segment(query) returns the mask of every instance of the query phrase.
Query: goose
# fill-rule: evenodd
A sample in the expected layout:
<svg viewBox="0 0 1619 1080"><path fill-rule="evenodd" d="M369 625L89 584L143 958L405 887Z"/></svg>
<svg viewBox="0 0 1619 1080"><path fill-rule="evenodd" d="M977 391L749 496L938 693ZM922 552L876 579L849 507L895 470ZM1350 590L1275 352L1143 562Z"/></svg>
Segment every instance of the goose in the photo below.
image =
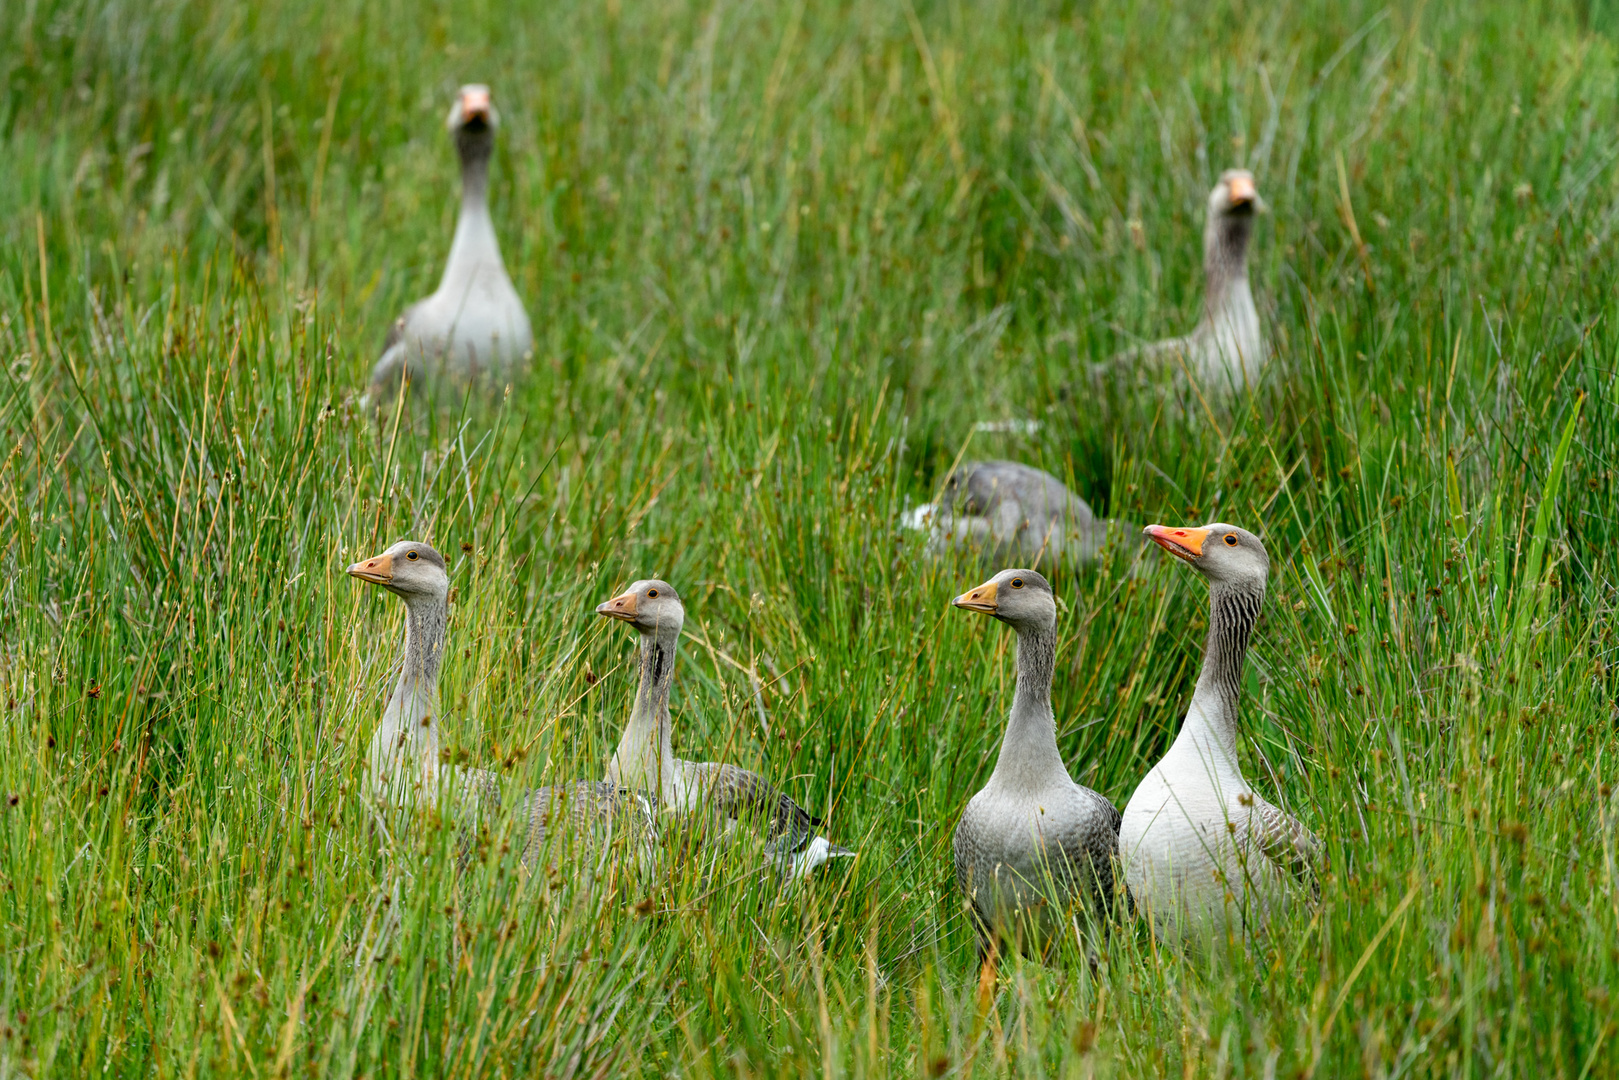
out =
<svg viewBox="0 0 1619 1080"><path fill-rule="evenodd" d="M729 824L750 815L766 819L773 849L770 860L785 879L803 879L830 859L855 856L855 852L832 843L814 831L820 822L760 775L727 763L685 761L673 757L669 698L684 617L683 603L673 587L659 579L639 580L595 609L598 615L630 624L640 635L639 679L631 715L607 768L607 782L613 786L652 792L661 811L685 818L707 812Z"/></svg>
<svg viewBox="0 0 1619 1080"><path fill-rule="evenodd" d="M953 471L945 481L939 503L925 504L911 511L903 521L907 527L929 533L928 553L937 556L956 549L978 550L987 561L1036 563L1060 561L1089 562L1099 554L1114 523L1096 518L1090 506L1053 475L1032 466L1008 460L969 461Z"/></svg>
<svg viewBox="0 0 1619 1080"><path fill-rule="evenodd" d="M1203 317L1190 334L1127 350L1114 358L1114 363L1130 361L1177 366L1183 362L1200 387L1214 391L1232 391L1256 388L1268 351L1248 278L1247 255L1256 213L1266 210L1251 173L1245 170L1224 171L1209 196L1204 237L1205 296Z"/></svg>
<svg viewBox="0 0 1619 1080"><path fill-rule="evenodd" d="M440 757L438 679L447 635L449 583L444 557L425 542L403 540L374 557L347 566L349 576L381 586L405 602L406 616L400 675L368 749L365 797L386 832L386 822L413 807L446 809L459 818L492 815L500 810L501 783L492 771L442 765ZM603 783L581 781L532 790L523 796L517 808L526 825L521 851L522 865L533 871L557 827L581 844L581 853L605 858L619 836L626 839L638 862L647 866L656 856L656 823L652 807L645 798Z"/></svg>
<svg viewBox="0 0 1619 1080"><path fill-rule="evenodd" d="M968 803L954 833L953 850L958 885L967 898L977 935L981 999L987 999L994 985L998 952L1004 943L1043 961L1070 926L1087 924L1094 934L1103 935L1114 892L1114 865L1120 815L1108 798L1072 780L1057 747L1051 695L1057 643L1055 594L1046 578L1031 569L1007 569L952 601L954 607L987 614L1011 626L1016 633L1016 689L996 766L987 783ZM1098 940L1091 936L1086 944L1093 956Z"/></svg>
<svg viewBox="0 0 1619 1080"><path fill-rule="evenodd" d="M1261 931L1271 913L1316 887L1314 873L1322 845L1304 825L1257 794L1242 776L1237 755L1237 716L1247 649L1265 597L1269 560L1262 542L1250 531L1216 522L1199 528L1146 527L1145 536L1199 570L1209 582L1211 601L1208 638L1202 668L1179 736L1132 794L1123 815L1118 846L1126 882L1137 908L1148 914L1160 939L1193 947L1232 941L1239 932Z"/></svg>
<svg viewBox="0 0 1619 1080"><path fill-rule="evenodd" d="M382 354L371 373L369 401L384 408L397 397L402 377L414 380L443 373L462 383L483 377L501 381L512 375L534 347L530 320L506 270L488 207L488 170L499 120L487 86L473 84L460 88L446 121L461 160L462 196L457 225L442 279L435 292L407 308L389 329Z"/></svg>

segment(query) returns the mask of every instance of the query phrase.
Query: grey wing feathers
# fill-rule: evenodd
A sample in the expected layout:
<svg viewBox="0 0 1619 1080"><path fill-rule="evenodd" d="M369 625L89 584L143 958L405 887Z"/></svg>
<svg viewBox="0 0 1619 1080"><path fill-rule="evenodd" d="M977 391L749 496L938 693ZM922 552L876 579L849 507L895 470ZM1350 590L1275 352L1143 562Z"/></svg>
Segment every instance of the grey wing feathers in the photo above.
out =
<svg viewBox="0 0 1619 1080"><path fill-rule="evenodd" d="M655 842L656 825L650 802L643 796L601 781L578 781L533 789L523 801L529 826L523 852L523 863L532 867L544 852L548 840L557 840L559 831L565 833L586 852L596 855L601 845L623 837L634 853L648 851Z"/></svg>
<svg viewBox="0 0 1619 1080"><path fill-rule="evenodd" d="M767 822L767 838L776 842L781 853L794 853L813 840L815 826L820 823L793 800L758 774L727 763L704 763L682 762L681 766L687 773L689 786L701 792L704 800L717 812L734 819L759 818Z"/></svg>
<svg viewBox="0 0 1619 1080"><path fill-rule="evenodd" d="M1298 882L1319 895L1319 882L1315 876L1324 852L1322 842L1297 819L1255 795L1250 821L1250 834L1253 842L1264 856Z"/></svg>
<svg viewBox="0 0 1619 1080"><path fill-rule="evenodd" d="M455 772L461 803L481 813L497 811L501 803L501 789L498 775L490 771L472 768L457 768Z"/></svg>
<svg viewBox="0 0 1619 1080"><path fill-rule="evenodd" d="M968 462L960 468L945 482L946 501L956 502L970 515L993 518L1005 508L1014 510L1017 517L1034 520L1066 517L1083 526L1094 521L1094 513L1085 501L1072 493L1062 482L1048 472L1016 462L1000 460Z"/></svg>
<svg viewBox="0 0 1619 1080"><path fill-rule="evenodd" d="M1106 539L1107 523L1097 520L1091 507L1050 473L1018 462L995 460L964 463L945 480L942 501L949 511L940 518L935 534L962 541L1002 558L1032 560L1043 556L1084 560L1094 558Z"/></svg>
<svg viewBox="0 0 1619 1080"><path fill-rule="evenodd" d="M621 836L635 855L650 853L657 837L653 807L646 798L602 782L580 781L533 789L522 794L515 809L522 831L521 858L524 865L533 868L545 852L548 838L555 840L563 833L587 856L595 856ZM463 869L472 859L477 836L499 819L503 803L501 780L496 772L472 768L456 768L457 804L463 816L457 850Z"/></svg>
<svg viewBox="0 0 1619 1080"><path fill-rule="evenodd" d="M497 819L502 802L501 787L498 775L493 772L476 768L456 767L453 772L455 787L455 805L460 822L456 848L458 868L464 870L469 866L479 845L478 838L490 823Z"/></svg>
<svg viewBox="0 0 1619 1080"><path fill-rule="evenodd" d="M1061 839L1064 852L1073 868L1081 874L1081 886L1090 893L1098 910L1105 910L1112 902L1118 839L1122 815L1110 799L1093 790L1076 785L1095 814Z"/></svg>

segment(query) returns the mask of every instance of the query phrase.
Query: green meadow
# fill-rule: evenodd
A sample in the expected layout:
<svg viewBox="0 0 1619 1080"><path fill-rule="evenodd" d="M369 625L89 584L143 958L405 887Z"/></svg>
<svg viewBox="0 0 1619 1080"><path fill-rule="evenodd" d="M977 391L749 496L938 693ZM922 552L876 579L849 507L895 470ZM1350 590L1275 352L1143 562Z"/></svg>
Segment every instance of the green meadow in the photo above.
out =
<svg viewBox="0 0 1619 1080"><path fill-rule="evenodd" d="M419 5L399 0L8 0L0 25L0 1076L1594 1077L1619 1075L1619 641L1619 14L1611 3L1473 3L677 2ZM1057 473L1106 517L1180 525L1229 520L1263 536L1273 567L1242 703L1244 773L1325 840L1321 902L1219 962L1177 955L1123 917L1092 969L1071 941L1050 965L1008 960L987 1016L949 845L958 815L993 767L1013 686L1013 634L947 603L999 567L928 558L901 513L934 497L953 461L1011 456ZM591 611L631 579L662 576L689 611L673 702L678 750L763 770L861 854L784 890L741 845L594 882L518 871L509 823L494 822L463 871L456 822L426 812L384 852L356 792L401 644L403 606L342 568L408 537L446 552L454 588L442 723L452 759L499 769L509 789L602 773L634 694L633 635ZM1058 742L1074 776L1122 805L1174 736L1201 662L1208 589L1164 552L1120 544L1091 566L1059 568ZM390 321L437 284L455 219L458 173L443 121L457 84L487 81L502 115L491 192L505 259L536 328L531 371L503 393L377 424L358 401ZM1221 169L1251 167L1266 203L1249 265L1276 356L1258 393L1224 404L1191 395L1171 377L1098 394L1085 372L1124 346L1188 330L1201 312L1203 205ZM1031 434L975 431L1005 419L1040 421Z"/></svg>

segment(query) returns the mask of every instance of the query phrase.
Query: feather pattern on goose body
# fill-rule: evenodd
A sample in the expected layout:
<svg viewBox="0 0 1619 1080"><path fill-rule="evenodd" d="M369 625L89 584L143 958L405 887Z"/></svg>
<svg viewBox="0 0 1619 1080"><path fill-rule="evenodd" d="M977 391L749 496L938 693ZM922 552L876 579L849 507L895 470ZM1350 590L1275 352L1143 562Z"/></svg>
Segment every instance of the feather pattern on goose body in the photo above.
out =
<svg viewBox="0 0 1619 1080"><path fill-rule="evenodd" d="M646 580L633 583L626 591L597 607L598 614L631 623L640 634L639 675L635 700L629 720L606 770L609 784L644 791L656 799L660 812L690 819L708 818L722 830L732 823L762 822L769 845L768 859L785 878L803 877L831 858L852 857L856 853L832 843L815 831L820 822L761 775L728 763L690 761L674 758L669 700L684 614L679 595L664 581Z"/></svg>
<svg viewBox="0 0 1619 1080"><path fill-rule="evenodd" d="M1115 899L1114 864L1120 815L1108 798L1072 780L1057 748L1051 694L1056 658L1056 605L1049 582L1033 570L1008 569L954 601L955 606L988 614L1011 625L1017 633L1017 678L1014 699L993 773L964 809L953 839L956 879L971 909L987 973L1002 944L1037 958L1047 958L1057 939L1077 925L1086 936L1085 947L1094 955Z"/></svg>
<svg viewBox="0 0 1619 1080"><path fill-rule="evenodd" d="M1129 889L1162 938L1192 947L1216 946L1261 932L1303 892L1314 896L1323 846L1302 823L1258 795L1242 776L1237 754L1237 721L1247 649L1263 605L1269 562L1262 543L1248 531L1218 523L1198 528L1147 527L1147 535L1206 575L1210 588L1209 628L1204 659L1190 706L1174 743L1143 779L1126 805L1120 832L1120 855Z"/></svg>

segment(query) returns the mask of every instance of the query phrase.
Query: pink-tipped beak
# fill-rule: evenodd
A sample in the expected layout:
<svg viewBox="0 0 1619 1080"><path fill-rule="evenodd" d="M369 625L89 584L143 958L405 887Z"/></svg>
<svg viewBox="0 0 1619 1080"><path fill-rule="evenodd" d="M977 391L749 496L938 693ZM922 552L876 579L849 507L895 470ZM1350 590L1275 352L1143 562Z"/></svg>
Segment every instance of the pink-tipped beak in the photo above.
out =
<svg viewBox="0 0 1619 1080"><path fill-rule="evenodd" d="M461 100L461 107L464 121L475 119L481 119L486 121L490 118L492 105L490 92L486 90L469 90L462 93Z"/></svg>
<svg viewBox="0 0 1619 1080"><path fill-rule="evenodd" d="M1241 175L1231 178L1229 185L1231 202L1235 206L1247 205L1255 202L1258 197L1257 189L1254 181L1250 176Z"/></svg>

